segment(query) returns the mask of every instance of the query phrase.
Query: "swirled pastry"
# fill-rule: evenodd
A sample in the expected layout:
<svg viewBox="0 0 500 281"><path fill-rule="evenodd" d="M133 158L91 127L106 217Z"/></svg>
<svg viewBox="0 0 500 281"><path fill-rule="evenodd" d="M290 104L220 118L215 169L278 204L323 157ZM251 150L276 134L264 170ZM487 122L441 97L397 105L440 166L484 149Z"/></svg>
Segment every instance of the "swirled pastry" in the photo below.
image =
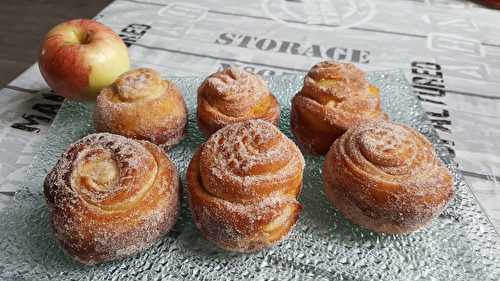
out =
<svg viewBox="0 0 500 281"><path fill-rule="evenodd" d="M197 110L198 126L206 135L210 135L219 129L229 124L240 122L253 119L262 119L272 123L278 126L280 113L280 108L276 98L272 95L267 87L266 82L259 76L237 68L231 67L211 75L202 83L198 90Z"/></svg>
<svg viewBox="0 0 500 281"><path fill-rule="evenodd" d="M331 61L325 61L313 66L304 78L304 84L302 90L292 99L291 124L293 132L304 148L313 153L324 154L328 151L332 143L349 128L364 121L375 119L387 119L387 115L381 110L379 90L374 86L369 84L363 72L351 63L338 63Z"/></svg>
<svg viewBox="0 0 500 281"><path fill-rule="evenodd" d="M65 252L80 262L89 264L118 259L137 253L148 247L160 237L169 231L177 219L180 204L179 181L176 169L166 154L158 146L146 141L138 141L106 133L88 135L70 146L47 176L44 183L44 193L51 212L51 223L57 239Z"/></svg>
<svg viewBox="0 0 500 281"><path fill-rule="evenodd" d="M295 144L270 123L262 120L251 120L226 126L213 134L197 151L188 167L187 176L190 205L196 225L205 237L223 249L241 252L252 252L273 245L285 237L297 221L301 206L297 199L301 189L304 165L303 156Z"/></svg>
<svg viewBox="0 0 500 281"><path fill-rule="evenodd" d="M436 156L432 146L424 136L409 127L384 121L370 121L350 129L341 137L337 139L326 156L323 169L324 187L328 198L346 217L354 223L377 232L396 234L412 232L425 226L443 210L454 194L453 179L449 171Z"/></svg>
<svg viewBox="0 0 500 281"><path fill-rule="evenodd" d="M112 85L103 89L97 98L94 116L94 127L99 132L107 132L121 135L131 138L150 141L168 148L177 144L182 140L187 122L187 108L180 90L171 81L163 80L155 70L147 68L140 68L123 73Z"/></svg>

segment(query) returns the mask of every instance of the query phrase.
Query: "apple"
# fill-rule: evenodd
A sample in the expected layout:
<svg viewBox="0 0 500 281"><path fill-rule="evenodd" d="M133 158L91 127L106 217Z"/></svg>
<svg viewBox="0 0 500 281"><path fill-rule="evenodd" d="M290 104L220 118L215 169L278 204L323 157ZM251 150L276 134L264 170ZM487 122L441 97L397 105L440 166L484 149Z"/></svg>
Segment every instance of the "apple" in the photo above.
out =
<svg viewBox="0 0 500 281"><path fill-rule="evenodd" d="M500 0L480 0L479 2L485 5L486 6L497 9L500 9Z"/></svg>
<svg viewBox="0 0 500 281"><path fill-rule="evenodd" d="M57 94L72 100L94 100L97 95L102 88L111 84L119 75L128 70L130 66L127 48L121 38L108 27L96 21L88 19L74 19L60 24L52 28L45 36L39 55L38 63L42 75L47 83Z"/></svg>

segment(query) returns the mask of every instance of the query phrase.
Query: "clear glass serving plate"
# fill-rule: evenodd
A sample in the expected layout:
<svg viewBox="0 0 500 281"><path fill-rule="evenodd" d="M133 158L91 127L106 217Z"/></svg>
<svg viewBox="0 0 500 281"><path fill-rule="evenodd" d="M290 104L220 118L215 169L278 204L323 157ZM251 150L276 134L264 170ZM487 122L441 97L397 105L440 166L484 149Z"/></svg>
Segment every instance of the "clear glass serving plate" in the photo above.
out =
<svg viewBox="0 0 500 281"><path fill-rule="evenodd" d="M495 229L481 210L445 148L441 145L419 102L400 71L369 72L369 80L381 89L383 106L393 120L410 125L426 135L434 145L440 157L455 174L456 196L445 211L426 229L410 235L381 235L363 229L349 222L331 206L324 195L321 177L322 157L306 156L304 186L300 199L304 207L298 223L287 239L270 249L253 254L234 254L220 250L202 238L194 224L184 198L182 208L182 214L173 230L145 252L124 260L92 266L82 266L63 254L52 234L49 225L48 210L41 192L43 178L69 144L93 131L91 123L92 104L65 102L50 131L46 143L37 155L28 175L24 188L17 193L12 205L0 213L0 280L231 280L235 279L282 280L491 280L500 280L500 241ZM196 89L201 82L201 78L171 78L184 92L189 109L189 121L186 140L168 153L179 169L184 185L186 168L196 147L205 140L196 126ZM269 86L282 105L281 130L293 139L289 126L290 99L302 85L302 76L269 77Z"/></svg>

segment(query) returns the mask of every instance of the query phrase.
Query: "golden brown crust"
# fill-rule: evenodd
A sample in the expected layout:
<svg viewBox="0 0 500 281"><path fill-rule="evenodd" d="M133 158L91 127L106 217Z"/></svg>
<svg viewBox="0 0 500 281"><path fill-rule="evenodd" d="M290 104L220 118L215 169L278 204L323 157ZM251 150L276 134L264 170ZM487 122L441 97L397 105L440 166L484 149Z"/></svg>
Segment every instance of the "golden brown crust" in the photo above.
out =
<svg viewBox="0 0 500 281"><path fill-rule="evenodd" d="M280 107L276 98L272 95L267 87L266 82L259 76L240 69L230 67L224 70L212 74L201 84L198 90L197 111L197 118L200 129L208 136L226 125L253 119L262 119L278 126L280 114Z"/></svg>
<svg viewBox="0 0 500 281"><path fill-rule="evenodd" d="M108 132L136 139L147 140L167 148L175 145L182 140L187 122L187 108L180 90L171 81L163 80L156 71L146 68L140 68L123 73L112 85L103 89L97 98L94 116L94 126L97 132Z"/></svg>
<svg viewBox="0 0 500 281"><path fill-rule="evenodd" d="M310 152L318 154L325 154L335 140L351 127L364 121L376 119L387 119L387 115L382 110L380 104L380 97L378 88L368 83L363 72L352 64L327 61L313 66L304 79L304 85L300 92L292 99L291 123L292 131L304 147Z"/></svg>
<svg viewBox="0 0 500 281"><path fill-rule="evenodd" d="M296 145L271 124L261 120L250 120L243 122L229 125L213 134L200 148L195 154L187 170L187 179L190 205L196 225L207 239L226 250L242 252L253 252L272 245L283 239L295 224L302 207L296 199L301 191L304 160Z"/></svg>
<svg viewBox="0 0 500 281"><path fill-rule="evenodd" d="M423 227L439 214L450 200L454 192L453 179L449 171L436 156L432 146L424 136L409 127L385 121L370 121L355 127L351 128L341 137L337 139L326 156L323 169L324 185L327 196L333 204L337 208L352 222L377 232L396 234L412 232Z"/></svg>
<svg viewBox="0 0 500 281"><path fill-rule="evenodd" d="M51 212L51 223L57 239L66 253L82 263L91 264L123 258L146 249L160 237L169 231L176 221L179 211L180 202L179 181L175 166L159 147L146 141L137 141L120 136L106 133L101 133L88 136L72 144L47 176L44 183L44 193Z"/></svg>

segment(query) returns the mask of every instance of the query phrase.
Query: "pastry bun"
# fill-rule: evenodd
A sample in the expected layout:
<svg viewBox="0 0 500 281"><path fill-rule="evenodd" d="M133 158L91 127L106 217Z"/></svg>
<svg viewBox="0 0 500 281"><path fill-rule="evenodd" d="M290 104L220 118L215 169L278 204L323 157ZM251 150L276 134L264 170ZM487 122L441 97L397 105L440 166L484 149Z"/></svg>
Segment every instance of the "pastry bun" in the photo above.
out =
<svg viewBox="0 0 500 281"><path fill-rule="evenodd" d="M176 169L166 154L158 146L146 141L138 141L107 133L91 134L70 145L44 180L44 192L50 211L50 220L57 239L66 253L81 263L92 264L119 259L135 254L149 247L159 238L170 230L176 221L179 211L180 200L179 181Z"/></svg>
<svg viewBox="0 0 500 281"><path fill-rule="evenodd" d="M197 111L198 127L208 136L226 125L253 119L262 119L278 126L280 114L280 107L276 99L271 93L267 87L266 82L258 75L236 68L231 67L226 69L212 74L202 83L198 90Z"/></svg>
<svg viewBox="0 0 500 281"><path fill-rule="evenodd" d="M240 252L253 252L275 244L284 238L295 224L302 206L297 200L302 184L304 161L302 154L295 144L270 123L262 120L250 120L244 122L228 125L215 133L199 148L188 167L187 178L190 205L196 225L205 237L223 249Z"/></svg>
<svg viewBox="0 0 500 281"><path fill-rule="evenodd" d="M438 216L451 199L454 193L453 178L449 171L437 157L430 142L422 135L409 127L385 121L370 121L350 129L341 137L337 139L326 156L323 169L324 187L327 196L334 206L342 212L346 218L359 225L377 232L395 234L415 231L429 224L434 217Z"/></svg>
<svg viewBox="0 0 500 281"><path fill-rule="evenodd" d="M304 78L303 88L292 98L291 121L291 127L294 134L305 149L314 154L325 154L335 140L351 127L368 120L387 119L387 115L381 109L379 92L378 88L368 83L363 72L354 65L349 63L339 63L331 61L326 61L314 65Z"/></svg>
<svg viewBox="0 0 500 281"><path fill-rule="evenodd" d="M187 118L187 108L180 90L171 81L163 80L155 70L147 68L139 68L124 73L110 86L103 89L97 98L94 116L94 126L97 132L107 132L141 140L147 140L164 147L169 148L179 143L183 139Z"/></svg>

